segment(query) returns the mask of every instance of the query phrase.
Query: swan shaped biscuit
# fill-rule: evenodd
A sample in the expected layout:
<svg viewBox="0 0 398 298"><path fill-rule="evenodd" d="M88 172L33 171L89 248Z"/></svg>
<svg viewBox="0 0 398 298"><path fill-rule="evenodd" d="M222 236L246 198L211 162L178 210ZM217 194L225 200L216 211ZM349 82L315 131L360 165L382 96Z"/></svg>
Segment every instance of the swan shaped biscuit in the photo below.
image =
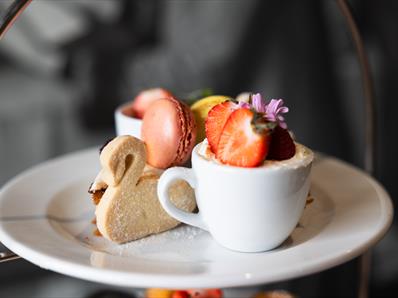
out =
<svg viewBox="0 0 398 298"><path fill-rule="evenodd" d="M104 185L101 196L96 208L96 221L98 229L105 238L118 243L123 243L168 230L177 226L179 222L167 214L160 205L157 196L157 184L159 177L159 173L155 171L144 172L146 161L146 151L144 143L140 140L131 136L118 136L105 146L101 152L100 161L102 166L101 175ZM196 207L193 189L184 181L177 181L170 189L171 200L180 209L190 212Z"/></svg>

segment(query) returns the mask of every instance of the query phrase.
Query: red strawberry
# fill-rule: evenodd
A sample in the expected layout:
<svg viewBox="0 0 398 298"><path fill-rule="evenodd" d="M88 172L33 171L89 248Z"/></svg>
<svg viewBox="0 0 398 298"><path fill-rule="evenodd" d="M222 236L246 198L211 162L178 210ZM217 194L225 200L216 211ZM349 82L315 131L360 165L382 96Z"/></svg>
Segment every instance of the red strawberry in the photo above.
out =
<svg viewBox="0 0 398 298"><path fill-rule="evenodd" d="M220 161L226 164L243 167L255 167L262 163L268 152L269 136L267 132L259 133L254 130L252 123L254 114L250 109L241 108L232 113L224 127L218 145L216 156Z"/></svg>
<svg viewBox="0 0 398 298"><path fill-rule="evenodd" d="M172 298L190 298L191 296L187 291L181 290L178 290L174 291L171 297Z"/></svg>
<svg viewBox="0 0 398 298"><path fill-rule="evenodd" d="M186 291L190 294L190 297L195 298L221 298L223 297L223 293L222 290L218 289L191 289Z"/></svg>
<svg viewBox="0 0 398 298"><path fill-rule="evenodd" d="M271 137L270 149L268 154L267 159L278 160L284 160L289 159L295 155L295 149L296 151L295 145L289 133L286 129L281 128L280 126L276 126L273 131Z"/></svg>
<svg viewBox="0 0 398 298"><path fill-rule="evenodd" d="M173 98L173 96L169 91L162 88L152 88L154 89L149 89L141 91L135 98L131 106L133 113L136 118L142 119L147 109L155 100L169 98Z"/></svg>
<svg viewBox="0 0 398 298"><path fill-rule="evenodd" d="M213 107L208 113L205 123L205 130L207 139L209 143L210 148L213 153L217 153L217 149L221 134L226 123L229 117L236 107L236 104L230 101L226 101Z"/></svg>

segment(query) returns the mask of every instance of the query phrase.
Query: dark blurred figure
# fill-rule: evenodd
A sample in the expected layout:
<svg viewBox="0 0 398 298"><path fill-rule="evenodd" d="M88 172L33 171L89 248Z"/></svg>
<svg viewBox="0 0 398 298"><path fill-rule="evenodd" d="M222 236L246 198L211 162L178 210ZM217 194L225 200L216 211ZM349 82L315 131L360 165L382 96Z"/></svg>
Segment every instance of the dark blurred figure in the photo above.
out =
<svg viewBox="0 0 398 298"><path fill-rule="evenodd" d="M283 98L291 111L288 116L289 125L301 142L316 150L336 156L363 168L364 144L364 101L357 58L345 23L334 1L266 1L262 0L208 1L125 1L118 1L119 13L110 22L99 19L87 9L81 9L90 25L76 38L60 44L58 48L66 58L59 74L75 86L80 105L81 119L87 129L93 130L111 126L113 122L113 110L119 103L131 100L141 89L160 86L182 95L195 89L210 87L217 93L234 96L243 91L261 92L268 98ZM398 104L394 98L398 91L395 81L398 74L398 3L393 1L364 1L352 1L371 62L378 104L377 159L376 176L388 190L392 198L397 197L398 191L394 173L397 162L397 118L395 114ZM284 287L301 297L355 297L357 288L357 260L322 273L276 285L276 288ZM398 236L395 224L387 237L375 248L371 287L372 297L393 297L398 290L396 279L398 268Z"/></svg>

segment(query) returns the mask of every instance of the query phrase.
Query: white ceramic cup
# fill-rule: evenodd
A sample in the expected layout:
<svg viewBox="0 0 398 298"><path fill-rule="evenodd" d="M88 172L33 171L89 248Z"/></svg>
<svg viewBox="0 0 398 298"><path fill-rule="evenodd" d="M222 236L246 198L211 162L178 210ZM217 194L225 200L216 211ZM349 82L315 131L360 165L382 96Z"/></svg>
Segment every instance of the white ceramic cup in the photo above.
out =
<svg viewBox="0 0 398 298"><path fill-rule="evenodd" d="M192 169L180 167L174 167L167 170L162 174L158 184L158 197L161 204L168 214L181 222L207 230L219 244L232 250L243 252L258 252L272 249L280 245L291 233L296 226L303 212L310 185L310 173L313 156L311 151L306 164L293 167L269 167L245 168L226 166L206 159L197 153L202 144L197 144L192 153ZM186 180L194 188L199 212L195 214L185 212L175 207L169 199L168 190L171 184L178 179Z"/></svg>
<svg viewBox="0 0 398 298"><path fill-rule="evenodd" d="M116 131L117 136L124 135L131 135L140 139L141 139L141 132L142 120L137 118L135 118L125 114L124 112L128 106L132 104L131 103L127 103L120 106L116 109L114 114Z"/></svg>

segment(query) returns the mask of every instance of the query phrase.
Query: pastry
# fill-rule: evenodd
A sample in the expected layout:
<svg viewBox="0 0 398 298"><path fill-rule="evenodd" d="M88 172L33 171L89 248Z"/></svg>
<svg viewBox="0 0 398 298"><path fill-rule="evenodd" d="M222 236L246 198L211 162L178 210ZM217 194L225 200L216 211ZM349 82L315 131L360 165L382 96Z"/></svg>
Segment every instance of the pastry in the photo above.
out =
<svg viewBox="0 0 398 298"><path fill-rule="evenodd" d="M147 147L147 160L148 164L154 167L164 169L172 166L183 165L189 158L196 139L196 126L194 117L189 107L183 103L173 98L169 99L160 99L152 103L147 110L144 116L141 131L141 136Z"/></svg>
<svg viewBox="0 0 398 298"><path fill-rule="evenodd" d="M131 136L119 136L108 143L101 152L100 159L102 170L90 188L94 202L96 203L96 223L99 231L105 238L118 243L123 243L168 230L177 226L179 222L168 215L159 204L156 191L161 170L146 167L146 151L144 143L140 140ZM191 187L184 181L177 181L170 188L171 201L179 208L190 213L196 207L194 193Z"/></svg>
<svg viewBox="0 0 398 298"><path fill-rule="evenodd" d="M163 208L172 216L186 223L209 231L216 242L229 249L241 252L259 252L274 249L283 243L296 227L303 212L310 185L310 174L314 155L310 149L294 141L291 136L284 120L284 115L288 110L281 99L263 100L260 94L255 94L245 102L226 101L215 106L210 110L205 122L207 139L197 145L192 152L192 169L173 168L165 171L159 180L158 195ZM168 185L175 177L181 177L194 185L199 212L198 216L180 213L169 206Z"/></svg>

